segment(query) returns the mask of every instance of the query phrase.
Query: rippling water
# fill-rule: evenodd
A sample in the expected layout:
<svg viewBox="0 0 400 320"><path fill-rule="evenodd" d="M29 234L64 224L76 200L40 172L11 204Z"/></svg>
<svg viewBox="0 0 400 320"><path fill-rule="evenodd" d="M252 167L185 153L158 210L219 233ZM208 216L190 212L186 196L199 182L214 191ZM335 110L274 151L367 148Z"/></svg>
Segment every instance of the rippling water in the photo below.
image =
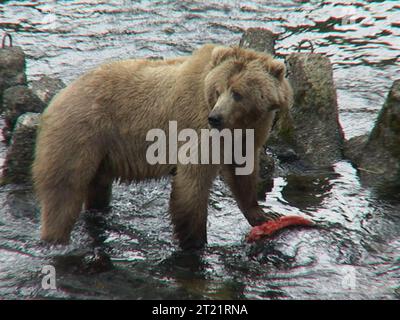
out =
<svg viewBox="0 0 400 320"><path fill-rule="evenodd" d="M68 247L46 248L38 243L39 214L30 191L16 186L5 186L0 191L0 298L298 298L383 298L400 299L400 203L390 195L377 195L362 187L352 166L343 160L330 169L278 178L263 205L268 210L284 213L293 213L311 217L321 225L320 229L289 230L260 246L249 246L243 241L249 227L221 182L217 181L212 194L209 221L209 245L203 256L181 254L174 246L167 212L169 189L169 180L129 186L115 186L112 212L107 215L85 214L74 231L72 244ZM137 57L186 55L203 43L211 42L227 44L237 43L246 27L266 27L279 34L276 54L281 57L296 50L299 42L305 38L313 41L315 52L326 53L332 61L337 88L341 120L347 138L369 132L394 78L399 78L400 30L400 6L397 1L202 1L87 1L7 1L0 5L0 29L12 33L15 45L23 46L28 58L28 77L33 80L43 74L59 77L68 82L86 70L106 60ZM58 291L41 289L41 268L46 264L56 265Z"/></svg>

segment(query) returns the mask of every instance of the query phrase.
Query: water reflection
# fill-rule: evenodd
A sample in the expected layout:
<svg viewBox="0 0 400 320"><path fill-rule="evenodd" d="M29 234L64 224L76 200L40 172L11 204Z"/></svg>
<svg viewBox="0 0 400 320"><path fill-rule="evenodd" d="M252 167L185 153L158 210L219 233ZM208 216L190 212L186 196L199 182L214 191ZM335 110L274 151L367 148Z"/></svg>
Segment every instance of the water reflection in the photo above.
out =
<svg viewBox="0 0 400 320"><path fill-rule="evenodd" d="M330 194L332 187L330 180L335 172L332 172L331 175L323 174L295 175L291 174L285 177L286 185L281 189L282 198L290 205L299 208L300 210L311 209L317 209Z"/></svg>

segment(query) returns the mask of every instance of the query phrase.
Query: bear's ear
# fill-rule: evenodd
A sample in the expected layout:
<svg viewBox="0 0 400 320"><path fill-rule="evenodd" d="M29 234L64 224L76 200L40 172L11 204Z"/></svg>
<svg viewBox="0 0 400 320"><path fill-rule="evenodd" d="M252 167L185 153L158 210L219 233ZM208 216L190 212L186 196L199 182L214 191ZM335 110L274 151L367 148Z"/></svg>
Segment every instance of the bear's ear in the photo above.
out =
<svg viewBox="0 0 400 320"><path fill-rule="evenodd" d="M211 62L213 66L217 66L218 65L230 57L234 56L234 52L233 48L218 46L213 49L211 55Z"/></svg>
<svg viewBox="0 0 400 320"><path fill-rule="evenodd" d="M286 72L286 68L284 64L284 63L274 60L269 62L269 73L275 77L280 81L281 81L284 79Z"/></svg>

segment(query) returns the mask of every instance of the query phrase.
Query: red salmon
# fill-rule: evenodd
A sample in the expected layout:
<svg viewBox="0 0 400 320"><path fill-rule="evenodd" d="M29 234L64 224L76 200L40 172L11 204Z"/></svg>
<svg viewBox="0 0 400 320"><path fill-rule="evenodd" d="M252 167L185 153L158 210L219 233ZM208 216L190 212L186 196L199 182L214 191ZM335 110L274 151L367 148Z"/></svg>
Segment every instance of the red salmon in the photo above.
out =
<svg viewBox="0 0 400 320"><path fill-rule="evenodd" d="M252 242L257 240L263 237L272 235L281 229L293 226L313 226L314 224L313 222L305 218L298 216L284 216L275 220L271 220L264 223L258 226L253 227L250 232L247 238L247 242Z"/></svg>

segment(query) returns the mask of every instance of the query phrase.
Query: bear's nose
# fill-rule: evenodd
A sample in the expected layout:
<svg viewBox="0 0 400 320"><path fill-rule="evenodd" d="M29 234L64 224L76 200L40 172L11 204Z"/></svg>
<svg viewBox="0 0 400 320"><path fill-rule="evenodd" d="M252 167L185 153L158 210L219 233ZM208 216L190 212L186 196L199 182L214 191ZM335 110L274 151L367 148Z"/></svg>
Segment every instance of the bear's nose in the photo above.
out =
<svg viewBox="0 0 400 320"><path fill-rule="evenodd" d="M222 124L222 116L217 114L218 115L211 115L208 117L208 121L211 126L215 128L220 128Z"/></svg>

